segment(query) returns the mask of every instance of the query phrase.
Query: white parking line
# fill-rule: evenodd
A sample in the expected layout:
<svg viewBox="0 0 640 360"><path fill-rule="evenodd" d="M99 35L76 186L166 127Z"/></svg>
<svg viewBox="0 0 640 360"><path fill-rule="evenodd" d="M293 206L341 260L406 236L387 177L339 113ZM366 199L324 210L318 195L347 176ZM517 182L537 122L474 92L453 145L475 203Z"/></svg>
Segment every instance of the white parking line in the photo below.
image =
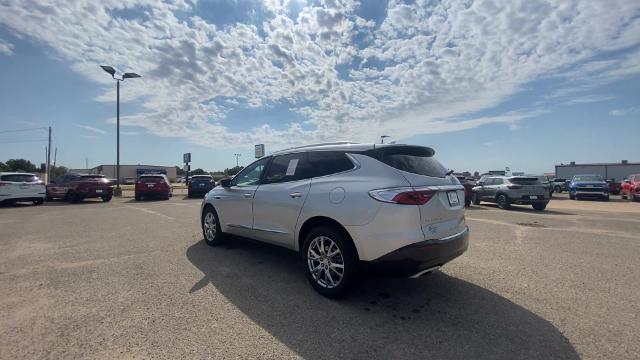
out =
<svg viewBox="0 0 640 360"><path fill-rule="evenodd" d="M168 219L173 220L177 220L174 218L166 215L149 209L143 208L138 207L129 205L124 205L125 207L133 209L138 210L151 214L155 215Z"/></svg>

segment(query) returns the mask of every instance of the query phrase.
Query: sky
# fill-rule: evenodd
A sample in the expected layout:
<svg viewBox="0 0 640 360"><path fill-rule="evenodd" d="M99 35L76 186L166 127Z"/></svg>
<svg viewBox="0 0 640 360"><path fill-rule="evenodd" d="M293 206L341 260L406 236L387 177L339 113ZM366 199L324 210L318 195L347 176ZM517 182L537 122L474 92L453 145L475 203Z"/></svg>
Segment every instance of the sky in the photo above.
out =
<svg viewBox="0 0 640 360"><path fill-rule="evenodd" d="M183 152L192 153L192 167L213 171L235 166L237 153L242 166L254 159L254 144L265 144L267 153L288 147L334 141L379 142L381 134L391 136L387 141L430 146L447 169L481 171L509 168L530 173L553 172L555 163L640 161L640 142L637 138L640 115L640 2L631 0L386 1L378 0L346 1L245 0L225 1L172 0L38 1L0 0L0 161L24 157L37 164L44 161L48 125L52 127L53 148L57 148L57 164L73 168L116 163L116 83L99 65L112 65L122 72L136 72L143 77L121 82L121 164L181 165Z"/></svg>

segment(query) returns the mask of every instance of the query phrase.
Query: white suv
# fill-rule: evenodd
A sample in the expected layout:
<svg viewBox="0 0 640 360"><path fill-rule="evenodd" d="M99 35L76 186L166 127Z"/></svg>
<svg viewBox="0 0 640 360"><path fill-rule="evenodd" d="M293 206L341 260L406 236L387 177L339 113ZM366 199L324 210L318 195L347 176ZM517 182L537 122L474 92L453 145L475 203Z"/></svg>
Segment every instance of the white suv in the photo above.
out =
<svg viewBox="0 0 640 360"><path fill-rule="evenodd" d="M232 179L225 179L205 196L201 210L201 222L205 241L210 245L220 244L227 233L259 240L291 249L301 254L306 275L314 288L323 295L337 297L344 294L353 284L361 265L391 273L415 277L431 272L464 252L468 246L468 230L464 215L464 190L458 181L433 157L434 151L427 147L394 144L384 145L375 144L331 143L289 149L261 158L245 168Z"/></svg>
<svg viewBox="0 0 640 360"><path fill-rule="evenodd" d="M28 173L11 173L5 172L0 174L0 202L14 203L20 201L27 201L32 202L36 205L40 205L44 202L46 194L45 185L36 175Z"/></svg>

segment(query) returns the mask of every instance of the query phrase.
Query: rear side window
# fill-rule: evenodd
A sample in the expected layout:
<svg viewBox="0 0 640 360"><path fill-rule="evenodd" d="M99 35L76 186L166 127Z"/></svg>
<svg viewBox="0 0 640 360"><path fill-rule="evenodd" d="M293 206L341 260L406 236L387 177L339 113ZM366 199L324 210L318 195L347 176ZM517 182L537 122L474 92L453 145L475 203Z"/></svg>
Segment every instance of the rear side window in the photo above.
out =
<svg viewBox="0 0 640 360"><path fill-rule="evenodd" d="M320 151L316 152L307 153L309 165L309 177L319 177L342 172L350 170L354 168L354 165L345 153L329 151Z"/></svg>
<svg viewBox="0 0 640 360"><path fill-rule="evenodd" d="M495 178L493 181L493 185L500 185L504 184L504 180L501 178Z"/></svg>
<svg viewBox="0 0 640 360"><path fill-rule="evenodd" d="M2 181L15 182L35 182L40 181L38 177L31 174L13 174L9 175L5 175L1 176L0 180Z"/></svg>
<svg viewBox="0 0 640 360"><path fill-rule="evenodd" d="M447 169L443 166L433 157L434 151L430 148L418 146L392 146L392 147L376 149L369 152L370 155L386 164L399 170L420 175L435 177L446 177Z"/></svg>
<svg viewBox="0 0 640 360"><path fill-rule="evenodd" d="M300 180L309 177L307 176L308 170L307 157L305 153L294 153L292 154L288 154L275 156L269 165L264 180L265 183L276 183Z"/></svg>

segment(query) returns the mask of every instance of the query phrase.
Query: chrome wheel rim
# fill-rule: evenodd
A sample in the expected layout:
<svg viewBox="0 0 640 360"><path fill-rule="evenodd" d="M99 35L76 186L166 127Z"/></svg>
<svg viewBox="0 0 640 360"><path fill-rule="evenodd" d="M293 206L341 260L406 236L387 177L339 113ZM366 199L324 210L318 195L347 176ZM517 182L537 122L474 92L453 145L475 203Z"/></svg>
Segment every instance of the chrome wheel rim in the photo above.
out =
<svg viewBox="0 0 640 360"><path fill-rule="evenodd" d="M331 239L325 236L318 236L312 240L307 251L307 258L308 268L312 276L316 283L325 288L334 288L340 285L344 276L344 258L337 244Z"/></svg>
<svg viewBox="0 0 640 360"><path fill-rule="evenodd" d="M217 226L215 218L213 213L212 212L208 212L205 216L204 223L205 237L206 235L207 240L212 241L215 237L217 229Z"/></svg>

